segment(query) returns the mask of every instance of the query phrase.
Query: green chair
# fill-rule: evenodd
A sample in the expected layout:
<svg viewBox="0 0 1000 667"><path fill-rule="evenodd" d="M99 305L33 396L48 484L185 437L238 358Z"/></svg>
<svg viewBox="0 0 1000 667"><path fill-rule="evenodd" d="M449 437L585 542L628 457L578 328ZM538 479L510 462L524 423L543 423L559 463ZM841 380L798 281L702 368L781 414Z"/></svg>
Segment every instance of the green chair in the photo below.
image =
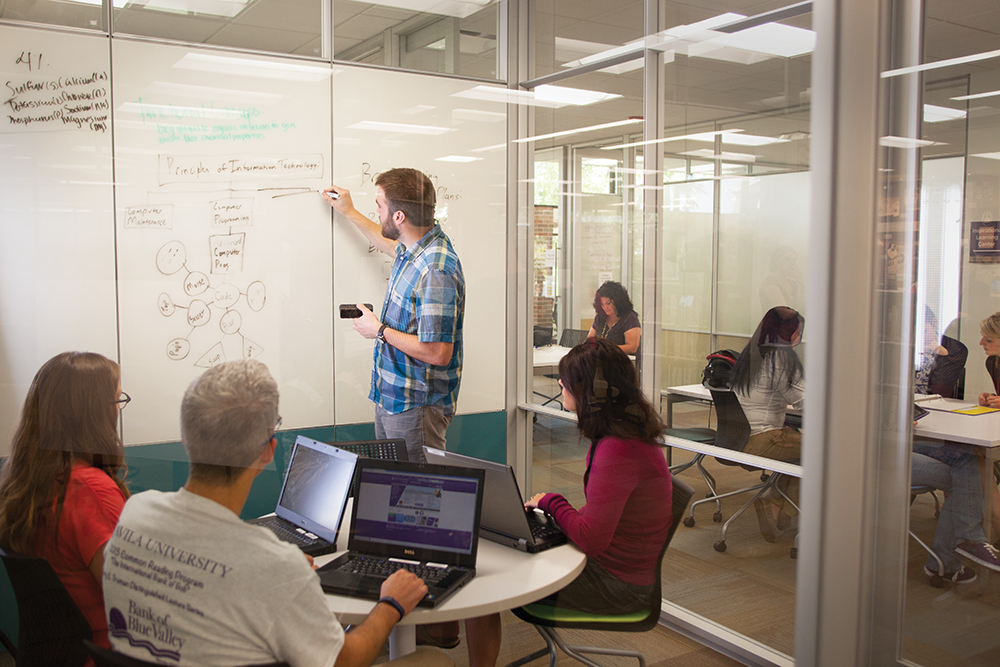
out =
<svg viewBox="0 0 1000 667"><path fill-rule="evenodd" d="M654 588L650 596L648 608L637 612L619 615L602 615L557 608L546 604L534 603L513 610L514 614L533 625L546 643L546 647L512 662L506 667L518 667L548 654L550 667L555 667L558 649L589 667L604 667L581 654L612 655L637 658L641 667L645 667L645 658L640 652L622 649L609 649L566 644L555 628L563 628L610 631L615 632L645 632L656 626L660 618L662 593L661 588L661 573L663 557L677 527L694 492L691 486L674 477L672 496L672 522L660 554Z"/></svg>

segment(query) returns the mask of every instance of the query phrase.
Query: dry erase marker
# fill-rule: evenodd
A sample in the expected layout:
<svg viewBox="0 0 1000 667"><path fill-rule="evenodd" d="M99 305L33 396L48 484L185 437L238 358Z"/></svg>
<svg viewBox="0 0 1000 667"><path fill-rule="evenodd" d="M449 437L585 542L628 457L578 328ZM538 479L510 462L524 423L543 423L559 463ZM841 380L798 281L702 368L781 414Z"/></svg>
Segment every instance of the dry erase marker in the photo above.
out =
<svg viewBox="0 0 1000 667"><path fill-rule="evenodd" d="M330 198L335 200L339 198L339 194L335 192L328 192L324 189L320 189L316 191L323 195L329 195Z"/></svg>

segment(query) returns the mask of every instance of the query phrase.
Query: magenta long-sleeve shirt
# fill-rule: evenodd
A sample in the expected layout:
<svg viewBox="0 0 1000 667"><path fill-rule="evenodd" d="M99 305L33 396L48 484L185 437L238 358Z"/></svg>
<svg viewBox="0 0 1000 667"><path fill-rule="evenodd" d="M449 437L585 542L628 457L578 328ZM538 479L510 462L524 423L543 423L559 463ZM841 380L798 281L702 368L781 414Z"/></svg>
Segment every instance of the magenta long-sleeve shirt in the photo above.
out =
<svg viewBox="0 0 1000 667"><path fill-rule="evenodd" d="M562 495L550 493L542 497L538 506L554 517L569 539L621 581L639 585L651 585L654 581L658 558L671 523L671 477L661 448L641 442L605 437L588 456L589 475L585 488L586 503L578 512Z"/></svg>

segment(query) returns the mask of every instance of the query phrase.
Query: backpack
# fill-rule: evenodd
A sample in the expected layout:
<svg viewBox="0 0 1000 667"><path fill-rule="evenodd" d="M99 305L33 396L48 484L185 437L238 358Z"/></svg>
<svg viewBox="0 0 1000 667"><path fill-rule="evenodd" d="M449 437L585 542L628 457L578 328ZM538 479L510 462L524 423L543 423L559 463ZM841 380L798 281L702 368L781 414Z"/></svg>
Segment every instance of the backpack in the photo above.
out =
<svg viewBox="0 0 1000 667"><path fill-rule="evenodd" d="M733 370L738 356L735 351L728 349L723 349L712 353L705 358L709 361L703 371L703 385L710 388L721 389L730 389Z"/></svg>

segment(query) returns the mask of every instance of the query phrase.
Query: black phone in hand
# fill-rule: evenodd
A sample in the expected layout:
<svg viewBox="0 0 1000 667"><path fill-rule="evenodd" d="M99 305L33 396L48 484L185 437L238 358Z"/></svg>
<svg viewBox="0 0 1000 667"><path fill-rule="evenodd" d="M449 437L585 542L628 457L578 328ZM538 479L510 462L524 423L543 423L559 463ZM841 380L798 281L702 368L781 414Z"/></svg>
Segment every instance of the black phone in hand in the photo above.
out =
<svg viewBox="0 0 1000 667"><path fill-rule="evenodd" d="M339 306L340 318L345 319L353 319L360 318L363 312L354 304L342 304ZM365 303L364 306L369 310L373 310L372 304Z"/></svg>

